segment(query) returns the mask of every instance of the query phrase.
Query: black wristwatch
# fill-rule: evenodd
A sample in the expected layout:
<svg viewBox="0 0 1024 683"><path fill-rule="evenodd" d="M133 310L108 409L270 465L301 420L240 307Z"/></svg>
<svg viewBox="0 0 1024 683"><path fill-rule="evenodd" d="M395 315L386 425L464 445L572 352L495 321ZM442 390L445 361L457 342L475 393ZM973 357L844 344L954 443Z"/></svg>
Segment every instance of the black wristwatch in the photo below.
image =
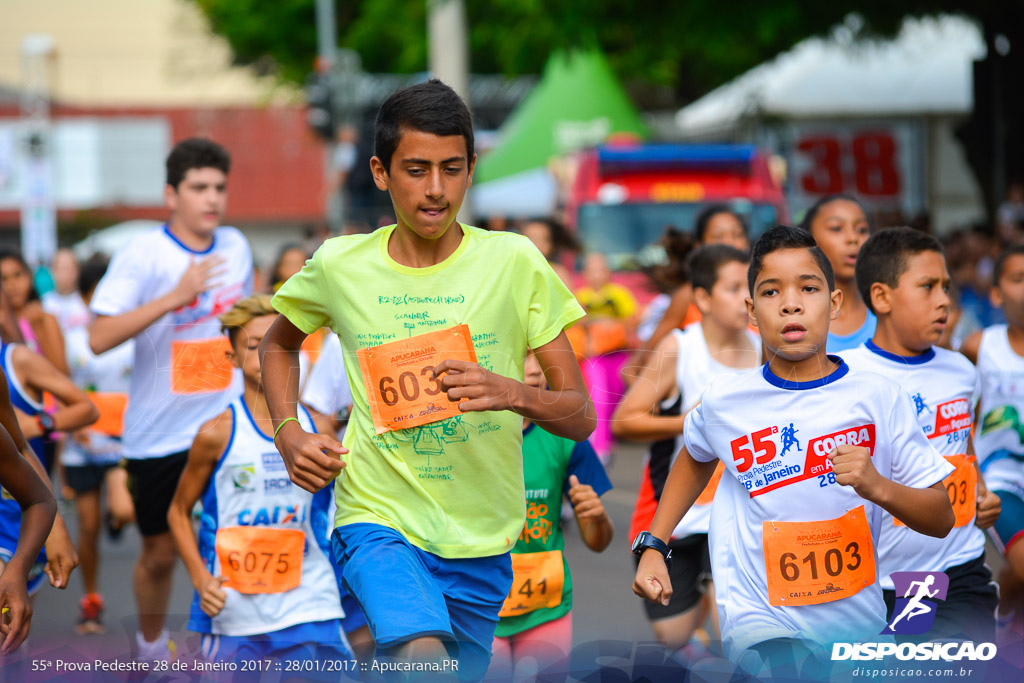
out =
<svg viewBox="0 0 1024 683"><path fill-rule="evenodd" d="M43 432L43 436L48 437L55 431L55 422L53 417L49 414L45 412L39 412L36 416L36 420L38 425Z"/></svg>
<svg viewBox="0 0 1024 683"><path fill-rule="evenodd" d="M642 531L637 535L632 544L632 553L639 556L648 548L652 548L661 553L664 557L667 568L671 568L672 554L671 550L666 543L654 536L648 531Z"/></svg>

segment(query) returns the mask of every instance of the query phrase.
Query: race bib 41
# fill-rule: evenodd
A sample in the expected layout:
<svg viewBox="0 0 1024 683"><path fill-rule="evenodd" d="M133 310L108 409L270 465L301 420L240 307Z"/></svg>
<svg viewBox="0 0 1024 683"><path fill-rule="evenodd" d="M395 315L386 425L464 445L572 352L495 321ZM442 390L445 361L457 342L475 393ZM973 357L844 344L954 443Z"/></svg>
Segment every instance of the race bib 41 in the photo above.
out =
<svg viewBox="0 0 1024 683"><path fill-rule="evenodd" d="M463 324L372 347L357 350L357 355L368 402L376 433L405 429L443 420L462 414L457 402L449 401L439 379L434 373L434 368L444 360L477 361L468 325Z"/></svg>
<svg viewBox="0 0 1024 683"><path fill-rule="evenodd" d="M499 613L499 617L509 617L527 613L543 608L552 608L561 604L564 581L564 569L562 553L559 549L532 553L512 553L513 581L512 587Z"/></svg>

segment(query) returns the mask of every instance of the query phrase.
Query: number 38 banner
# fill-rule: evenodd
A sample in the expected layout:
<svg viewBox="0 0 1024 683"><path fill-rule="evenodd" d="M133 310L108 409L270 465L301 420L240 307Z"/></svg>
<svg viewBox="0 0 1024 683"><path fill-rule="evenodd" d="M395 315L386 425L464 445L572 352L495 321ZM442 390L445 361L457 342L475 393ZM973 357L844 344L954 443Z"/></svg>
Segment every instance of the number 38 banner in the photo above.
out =
<svg viewBox="0 0 1024 683"><path fill-rule="evenodd" d="M838 193L854 194L875 211L900 210L910 217L923 209L926 195L924 160L925 129L920 123L906 120L880 120L851 122L803 122L792 125L788 132L793 144L790 153L792 180L789 197L792 210L797 215L822 196Z"/></svg>
<svg viewBox="0 0 1024 683"><path fill-rule="evenodd" d="M357 354L370 411L377 434L414 427L450 418L461 414L457 402L449 401L438 377L434 373L435 367L445 360L477 361L468 326L464 324L442 330L421 334L410 338L358 350Z"/></svg>

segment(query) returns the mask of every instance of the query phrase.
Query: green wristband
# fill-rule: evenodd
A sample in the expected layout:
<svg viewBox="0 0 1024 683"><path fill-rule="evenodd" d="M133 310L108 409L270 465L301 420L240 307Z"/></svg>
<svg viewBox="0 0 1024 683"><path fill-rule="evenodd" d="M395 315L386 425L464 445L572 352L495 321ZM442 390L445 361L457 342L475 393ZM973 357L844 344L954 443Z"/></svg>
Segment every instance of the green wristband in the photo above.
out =
<svg viewBox="0 0 1024 683"><path fill-rule="evenodd" d="M296 417L288 417L280 423L277 427L274 432L273 438L276 442L276 438L282 427L290 421L294 421L301 425Z"/></svg>

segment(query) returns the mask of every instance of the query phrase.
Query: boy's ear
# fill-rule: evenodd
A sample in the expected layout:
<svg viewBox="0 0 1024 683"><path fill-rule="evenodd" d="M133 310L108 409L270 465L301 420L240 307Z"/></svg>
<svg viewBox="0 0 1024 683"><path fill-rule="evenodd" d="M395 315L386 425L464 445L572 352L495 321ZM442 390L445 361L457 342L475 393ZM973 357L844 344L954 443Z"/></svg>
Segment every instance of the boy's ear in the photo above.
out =
<svg viewBox="0 0 1024 683"><path fill-rule="evenodd" d="M833 321L837 319L840 311L843 300L843 294L842 290L838 288L831 292L830 299L830 320Z"/></svg>
<svg viewBox="0 0 1024 683"><path fill-rule="evenodd" d="M989 293L989 298L992 305L997 308L1002 308L1004 302L1004 298L999 287L995 286L991 286Z"/></svg>
<svg viewBox="0 0 1024 683"><path fill-rule="evenodd" d="M702 287L694 287L692 290L694 303L696 304L702 315L707 315L711 308L710 299L710 293Z"/></svg>
<svg viewBox="0 0 1024 683"><path fill-rule="evenodd" d="M235 353L232 348L225 351L225 357L232 366L236 368L241 368L238 357Z"/></svg>
<svg viewBox="0 0 1024 683"><path fill-rule="evenodd" d="M751 325L758 328L758 322L756 313L752 297L748 297L745 299L746 309L747 307L748 320Z"/></svg>
<svg viewBox="0 0 1024 683"><path fill-rule="evenodd" d="M475 169L475 165L477 158L477 154L474 154L469 164L468 171L468 176L467 187L472 185L473 179L473 174Z"/></svg>
<svg viewBox="0 0 1024 683"><path fill-rule="evenodd" d="M382 161L377 156L373 156L370 161L371 171L376 187L383 192L389 190L389 174Z"/></svg>
<svg viewBox="0 0 1024 683"><path fill-rule="evenodd" d="M164 188L165 190L164 194L165 206L168 210L172 212L176 210L178 197L177 190L175 187L169 184L165 184Z"/></svg>
<svg viewBox="0 0 1024 683"><path fill-rule="evenodd" d="M891 296L892 288L885 284L880 282L876 282L871 285L869 293L870 297L870 307L874 310L876 314L890 314L892 311Z"/></svg>

